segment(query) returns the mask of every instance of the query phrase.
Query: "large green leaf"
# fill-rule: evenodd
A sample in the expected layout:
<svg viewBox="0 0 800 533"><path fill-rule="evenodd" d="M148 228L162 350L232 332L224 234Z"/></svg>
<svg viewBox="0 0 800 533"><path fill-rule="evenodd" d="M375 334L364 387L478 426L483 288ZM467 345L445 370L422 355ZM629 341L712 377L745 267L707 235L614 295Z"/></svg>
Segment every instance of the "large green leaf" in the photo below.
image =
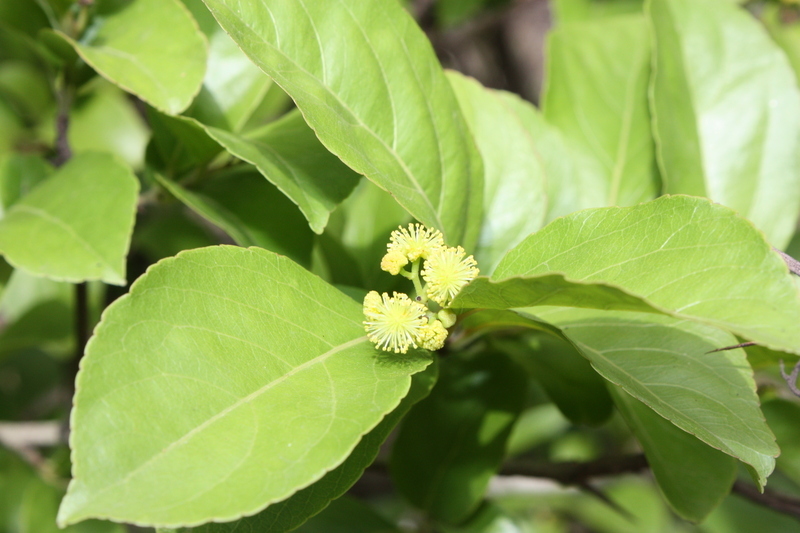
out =
<svg viewBox="0 0 800 533"><path fill-rule="evenodd" d="M92 517L171 527L230 520L253 514L309 485L343 462L361 439L409 392L410 375L422 370L431 362L428 352L416 351L398 357L377 351L364 335L361 306L290 260L261 249L223 246L185 252L157 264L133 285L131 292L108 307L82 362L72 416L73 479L59 512L59 523L68 524Z"/></svg>
<svg viewBox="0 0 800 533"><path fill-rule="evenodd" d="M660 415L707 444L741 460L751 466L757 474L759 483L763 485L774 466L779 450L759 408L752 371L742 349L707 353L712 350L736 344L735 336L720 330L689 321L658 315L627 312L542 307L531 308L526 311L557 326L604 377L644 403Z"/></svg>
<svg viewBox="0 0 800 533"><path fill-rule="evenodd" d="M593 207L612 205L632 205L655 197L659 186L656 170L647 96L650 60L649 37L643 16L631 16L558 26L549 36L549 75L543 98L543 110L548 121L560 129L574 150L573 158L579 160L578 171L584 174L582 195L590 197Z"/></svg>
<svg viewBox="0 0 800 533"><path fill-rule="evenodd" d="M394 445L390 465L391 474L397 488L406 499L444 522L457 523L468 516L480 503L490 479L496 472L505 454L507 440L516 419L523 407L526 384L524 375L516 365L501 353L487 352L469 360L451 358L442 362L440 378L430 396L415 406L405 419Z"/></svg>
<svg viewBox="0 0 800 533"><path fill-rule="evenodd" d="M274 184L300 208L312 229L317 233L322 233L332 210L351 193L358 182L359 176L352 171L320 144L312 129L308 126L299 111L289 113L282 118L261 128L239 135L217 128L205 127L206 132L232 154L256 166L267 179Z"/></svg>
<svg viewBox="0 0 800 533"><path fill-rule="evenodd" d="M480 225L483 187L481 162L454 95L425 35L397 2L381 0L341 0L309 3L298 0L204 0L219 22L244 51L291 96L324 145L357 172L364 175L389 192L418 220L443 232L448 243L473 247Z"/></svg>
<svg viewBox="0 0 800 533"><path fill-rule="evenodd" d="M177 114L186 108L200 89L206 68L207 43L185 6L178 0L132 0L124 2L100 2L91 27L78 42L63 33L59 34L69 41L81 57L102 76L157 108L169 114Z"/></svg>
<svg viewBox="0 0 800 533"><path fill-rule="evenodd" d="M484 164L484 210L485 218L475 255L483 272L490 274L505 253L543 225L547 209L545 171L536 147L535 140L514 107L506 104L513 96L484 88L477 81L452 71L448 75L481 154Z"/></svg>
<svg viewBox="0 0 800 533"><path fill-rule="evenodd" d="M591 197L593 176L582 167L583 162L578 160L568 145L566 139L559 129L547 122L541 112L531 104L508 92L495 93L522 124L527 136L534 140L536 151L544 168L546 189L547 205L546 222L578 210L595 206L595 199Z"/></svg>
<svg viewBox="0 0 800 533"><path fill-rule="evenodd" d="M253 64L227 34L221 28L201 0L183 0L209 41L208 62L202 89L186 113L207 125L236 132L240 131L266 93L273 82L260 69Z"/></svg>
<svg viewBox="0 0 800 533"><path fill-rule="evenodd" d="M192 528L178 530L182 533L237 533L245 529L252 531L290 531L327 507L331 501L341 496L360 478L364 471L375 459L382 444L397 424L413 405L427 395L434 384L438 375L438 364L432 364L424 371L414 375L408 395L401 401L400 405L385 417L380 424L367 434L363 438L345 461L314 484L299 491L286 500L277 503L257 514L234 522L224 523L211 523Z"/></svg>
<svg viewBox="0 0 800 533"><path fill-rule="evenodd" d="M64 281L79 282L98 279L116 285L125 285L125 262L134 221L139 183L129 168L117 158L107 154L87 152L76 156L50 178L40 184L10 208L0 223L0 250L10 264L38 275Z"/></svg>
<svg viewBox="0 0 800 533"><path fill-rule="evenodd" d="M454 303L457 307L523 307L537 305L555 305L633 310L659 310L675 316L699 320L776 349L800 354L800 294L783 261L764 241L761 233L731 210L703 199L681 196L665 197L633 207L587 210L556 220L509 252L497 268L491 281L481 278L463 290Z"/></svg>
<svg viewBox="0 0 800 533"><path fill-rule="evenodd" d="M706 196L736 210L756 224L775 247L784 248L793 233L800 206L800 164L797 147L800 140L800 96L794 74L785 55L747 11L726 0L651 0L649 14L655 37L654 74L652 80L652 102L659 159L667 192Z"/></svg>
<svg viewBox="0 0 800 533"><path fill-rule="evenodd" d="M174 195L198 214L221 228L241 246L258 246L287 256L305 267L310 266L313 235L303 216L295 205L251 166L245 165L207 177L194 187L188 188L155 173L159 182Z"/></svg>
<svg viewBox="0 0 800 533"><path fill-rule="evenodd" d="M727 496L736 477L738 467L735 459L708 446L693 436L679 429L642 403L616 387L612 387L611 392L617 406L644 450L650 467L665 497L677 514L686 519L699 523Z"/></svg>

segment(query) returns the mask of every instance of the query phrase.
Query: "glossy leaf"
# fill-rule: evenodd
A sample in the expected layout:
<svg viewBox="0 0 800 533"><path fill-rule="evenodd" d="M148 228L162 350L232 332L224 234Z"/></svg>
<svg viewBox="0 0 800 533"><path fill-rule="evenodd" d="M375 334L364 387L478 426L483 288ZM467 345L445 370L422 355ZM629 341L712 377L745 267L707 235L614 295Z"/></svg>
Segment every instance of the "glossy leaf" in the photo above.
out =
<svg viewBox="0 0 800 533"><path fill-rule="evenodd" d="M759 408L752 371L742 349L708 353L712 350L735 344L735 337L720 330L689 321L651 314L558 308L530 308L538 317L558 326L600 374L677 426L708 444L752 466L762 486L773 469L779 450Z"/></svg>
<svg viewBox="0 0 800 533"><path fill-rule="evenodd" d="M97 279L116 285L125 285L125 262L133 226L139 185L137 179L126 165L116 158L107 154L88 152L75 157L51 177L37 186L26 196L13 205L0 222L0 249L9 263L37 275L64 281L78 282Z"/></svg>
<svg viewBox="0 0 800 533"><path fill-rule="evenodd" d="M706 196L736 210L765 232L769 241L778 248L785 246L793 233L800 206L800 172L797 146L800 141L800 94L794 74L784 54L747 11L726 0L653 0L649 5L649 15L655 38L654 74L652 81L652 99L659 160L667 192Z"/></svg>
<svg viewBox="0 0 800 533"><path fill-rule="evenodd" d="M545 117L563 133L573 151L573 158L579 160L578 171L584 173L582 196L591 198L592 207L612 205L631 205L651 199L657 195L659 186L656 170L647 95L650 60L649 34L642 16L631 16L557 26L550 34L548 44L548 78L542 104Z"/></svg>
<svg viewBox="0 0 800 533"><path fill-rule="evenodd" d="M484 273L491 273L504 254L543 225L547 209L545 171L534 139L514 108L506 103L515 96L484 88L475 80L452 71L447 74L484 162L484 207L485 221L482 227L475 255Z"/></svg>
<svg viewBox="0 0 800 533"><path fill-rule="evenodd" d="M389 192L418 220L443 232L448 243L472 248L477 238L483 194L481 163L452 91L424 34L398 3L381 0L340 0L336 2L310 3L298 1L204 0L219 22L250 58L291 96L324 145L357 172L364 175Z"/></svg>
<svg viewBox="0 0 800 533"><path fill-rule="evenodd" d="M738 466L736 459L710 447L691 435L679 429L645 405L616 387L612 387L611 392L617 406L644 450L649 465L665 497L677 514L688 520L700 522L727 496L736 477Z"/></svg>
<svg viewBox="0 0 800 533"><path fill-rule="evenodd" d="M496 94L510 111L514 113L524 128L527 136L534 140L535 148L544 169L547 203L546 222L578 210L595 206L594 199L587 195L591 189L592 176L581 166L582 162L577 159L568 145L565 137L559 129L547 122L541 112L535 107L512 93L498 92ZM538 213L532 213L538 217Z"/></svg>
<svg viewBox="0 0 800 533"><path fill-rule="evenodd" d="M537 305L558 305L606 309L653 310L704 322L773 348L800 354L800 295L781 258L773 252L758 231L728 208L701 199L681 196L667 196L635 207L586 210L557 220L530 237L505 256L490 281L480 278L464 289L453 304L458 307L523 307Z"/></svg>
<svg viewBox="0 0 800 533"><path fill-rule="evenodd" d="M127 2L105 2L100 4L92 27L79 42L63 33L59 34L71 43L80 56L93 68L105 78L164 112L170 114L177 114L186 108L200 89L206 68L207 43L185 6L178 0L135 0Z"/></svg>
<svg viewBox="0 0 800 533"><path fill-rule="evenodd" d="M192 528L182 528L175 533L239 533L243 530L258 531L290 531L324 509L333 500L344 494L362 475L366 467L370 465L376 457L382 444L401 419L415 403L427 396L434 384L438 375L438 364L434 363L423 371L414 375L408 395L404 397L399 406L386 416L377 427L365 435L344 463L327 474L314 484L299 491L286 500L272 505L258 514L227 523L210 523Z"/></svg>
<svg viewBox="0 0 800 533"><path fill-rule="evenodd" d="M304 218L296 206L251 166L243 167L208 177L192 188L186 188L157 174L158 181L174 195L198 214L221 228L241 246L258 246L289 257L303 266L310 266L313 235Z"/></svg>
<svg viewBox="0 0 800 533"><path fill-rule="evenodd" d="M470 360L448 359L441 363L441 376L430 396L414 407L404 421L393 448L390 464L390 471L396 487L404 497L436 518L446 522L457 523L468 516L479 505L490 479L496 472L505 454L506 442L517 417L522 410L526 383L517 366L500 353L484 353Z"/></svg>
<svg viewBox="0 0 800 533"><path fill-rule="evenodd" d="M586 359L571 345L566 341L551 335L539 335L524 338L517 342L508 341L497 344L521 366L527 369L531 378L536 380L568 419L577 424L599 425L608 420L612 413L613 407L612 400L606 388L605 380L594 370Z"/></svg>
<svg viewBox="0 0 800 533"><path fill-rule="evenodd" d="M185 252L157 264L133 285L130 293L110 305L87 348L79 375L72 419L73 478L58 515L62 525L93 517L171 527L230 520L253 514L311 484L342 463L361 439L408 393L411 375L424 369L432 360L427 352L412 352L401 357L377 352L364 335L361 306L288 259L257 248L246 249L223 246Z"/></svg>
<svg viewBox="0 0 800 533"><path fill-rule="evenodd" d="M202 88L186 114L205 124L235 132L240 131L268 90L273 81L254 65L218 24L201 0L183 0L209 42L208 61Z"/></svg>
<svg viewBox="0 0 800 533"><path fill-rule="evenodd" d="M312 130L305 122L299 111L289 113L279 120L240 136L218 128L206 127L207 133L231 153L237 157L255 165L266 178L275 185L299 207L316 233L322 233L331 211L350 194L358 182L358 176L322 146Z"/></svg>

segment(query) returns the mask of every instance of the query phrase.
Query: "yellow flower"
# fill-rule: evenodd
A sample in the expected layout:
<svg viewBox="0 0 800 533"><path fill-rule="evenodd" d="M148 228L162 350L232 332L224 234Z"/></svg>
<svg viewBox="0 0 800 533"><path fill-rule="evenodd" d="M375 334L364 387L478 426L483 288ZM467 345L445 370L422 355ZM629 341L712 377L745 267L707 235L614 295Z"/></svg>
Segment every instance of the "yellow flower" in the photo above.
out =
<svg viewBox="0 0 800 533"><path fill-rule="evenodd" d="M398 252L406 256L408 260L413 262L420 258L426 259L433 252L445 248L444 241L442 235L438 230L427 228L423 225L417 223L415 224L409 224L408 228L399 227L399 229L392 232L390 236L390 242L387 246L388 252Z"/></svg>
<svg viewBox="0 0 800 533"><path fill-rule="evenodd" d="M364 300L364 312L366 319L364 323L367 336L379 349L399 353L406 353L410 347L418 348L420 341L420 334L423 327L427 324L426 307L420 303L410 299L406 294L395 292L391 298L386 292L380 295L375 291L369 291Z"/></svg>
<svg viewBox="0 0 800 533"><path fill-rule="evenodd" d="M442 348L448 335L448 332L439 320L434 320L433 322L425 325L422 329L420 336L420 344L423 348L431 351L435 351Z"/></svg>
<svg viewBox="0 0 800 533"><path fill-rule="evenodd" d="M426 260L422 275L427 284L427 296L445 308L461 290L466 285L480 273L476 262L472 256L465 257L465 252L461 246L454 248L445 248L432 253Z"/></svg>
<svg viewBox="0 0 800 533"><path fill-rule="evenodd" d="M406 255L396 250L391 250L382 258L381 265L381 269L388 272L393 275L398 275L401 269L409 262Z"/></svg>

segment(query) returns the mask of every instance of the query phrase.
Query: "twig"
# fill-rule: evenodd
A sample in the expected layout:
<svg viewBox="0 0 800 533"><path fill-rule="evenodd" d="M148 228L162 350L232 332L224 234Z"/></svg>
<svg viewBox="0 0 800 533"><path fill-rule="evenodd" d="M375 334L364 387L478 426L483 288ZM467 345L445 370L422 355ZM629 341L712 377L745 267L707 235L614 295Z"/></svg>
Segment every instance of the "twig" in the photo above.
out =
<svg viewBox="0 0 800 533"><path fill-rule="evenodd" d="M45 481L62 488L66 487L66 481L61 478L53 467L37 448L54 446L66 442L66 430L58 421L38 422L0 423L0 444L19 455L22 459L33 467Z"/></svg>
<svg viewBox="0 0 800 533"><path fill-rule="evenodd" d="M634 473L648 468L648 463L643 453L602 459L589 462L530 463L525 461L516 461L503 466L499 474L504 475L517 475L552 479L564 485L580 485L593 478L611 476L627 473Z"/></svg>
<svg viewBox="0 0 800 533"><path fill-rule="evenodd" d="M787 254L776 248L772 249L779 254L785 262L791 273L800 276L800 262Z"/></svg>
<svg viewBox="0 0 800 533"><path fill-rule="evenodd" d="M798 388L797 383L798 375L800 375L800 361L795 365L791 373L789 374L786 373L784 364L783 359L779 361L781 375L786 382L788 386L792 393L799 397L800 397L800 388Z"/></svg>
<svg viewBox="0 0 800 533"><path fill-rule="evenodd" d="M56 132L56 136L54 146L55 150L55 154L51 161L54 166L59 167L66 163L72 156L72 151L68 140L69 120L69 112L72 98L68 88L61 88L56 91L57 107L57 112L55 120Z"/></svg>
<svg viewBox="0 0 800 533"><path fill-rule="evenodd" d="M763 493L759 492L757 488L746 482L738 480L733 485L732 492L753 502L781 513L786 514L800 520L800 499L795 498L776 493L766 488Z"/></svg>

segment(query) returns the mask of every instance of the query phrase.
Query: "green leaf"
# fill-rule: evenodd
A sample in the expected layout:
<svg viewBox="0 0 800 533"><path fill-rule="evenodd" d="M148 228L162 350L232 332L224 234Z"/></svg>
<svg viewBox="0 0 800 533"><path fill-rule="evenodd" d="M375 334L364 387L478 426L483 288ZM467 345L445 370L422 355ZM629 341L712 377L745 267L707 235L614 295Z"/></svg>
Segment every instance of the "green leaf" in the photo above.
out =
<svg viewBox="0 0 800 533"><path fill-rule="evenodd" d="M632 207L587 210L556 220L509 252L489 280L480 277L464 289L453 304L457 307L484 307L499 308L556 305L608 309L656 311L704 322L776 349L800 354L800 294L783 261L764 241L760 232L728 208L698 198L665 196L651 202Z"/></svg>
<svg viewBox="0 0 800 533"><path fill-rule="evenodd" d="M375 459L381 446L396 425L414 404L429 394L438 376L438 363L434 362L423 371L412 376L411 388L398 407L386 416L377 427L365 435L353 451L345 461L314 484L299 491L286 500L272 505L258 514L227 523L211 523L193 528L181 528L178 533L238 533L244 528L253 531L290 531L324 509L333 500L341 496L360 478L364 471Z"/></svg>
<svg viewBox="0 0 800 533"><path fill-rule="evenodd" d="M519 524L514 519L512 515L503 508L490 501L486 501L481 504L478 510L463 523L457 526L443 525L439 526L442 533L524 533L531 530ZM525 521L526 527L529 523Z"/></svg>
<svg viewBox="0 0 800 533"><path fill-rule="evenodd" d="M147 115L152 131L152 137L147 149L146 155L148 166L158 170L168 176L173 177L181 176L200 167L207 165L222 151L222 147L208 135L202 124L194 119L181 116L171 116L163 114L148 106Z"/></svg>
<svg viewBox="0 0 800 533"><path fill-rule="evenodd" d="M324 145L358 173L364 175L389 192L419 221L442 231L448 243L473 248L479 230L483 191L481 162L452 91L424 34L397 2L381 0L343 0L319 3L267 0L204 0L218 21L246 53L291 96Z"/></svg>
<svg viewBox="0 0 800 533"><path fill-rule="evenodd" d="M693 436L679 429L642 403L616 387L611 387L611 393L618 408L644 450L646 457L660 488L673 509L680 517L700 523L727 496L736 477L738 467L735 459L708 446Z"/></svg>
<svg viewBox="0 0 800 533"><path fill-rule="evenodd" d="M589 20L605 17L634 13L641 13L643 8L644 0L606 0L602 1L592 0L554 0L552 9L554 13L554 17L559 24L576 21Z"/></svg>
<svg viewBox="0 0 800 533"><path fill-rule="evenodd" d="M12 533L123 533L127 530L123 525L106 522L90 521L63 529L57 527L55 520L59 500L63 491L42 479L30 467L4 448L0 448L0 492L4 497L0 505L0 531Z"/></svg>
<svg viewBox="0 0 800 533"><path fill-rule="evenodd" d="M789 17L785 17L786 9L793 9L788 6L783 6L776 4L766 4L759 14L761 20L771 37L781 48L785 53L794 71L796 77L800 80L800 26L796 21Z"/></svg>
<svg viewBox="0 0 800 533"><path fill-rule="evenodd" d="M261 173L295 203L306 217L311 228L317 233L322 233L327 223L331 211L350 194L360 178L321 144L310 127L306 123L299 111L292 111L279 120L241 136L218 128L205 127L208 135L237 157L255 165Z"/></svg>
<svg viewBox="0 0 800 533"><path fill-rule="evenodd" d="M521 366L527 369L530 376L538 382L565 416L576 424L599 425L607 421L613 411L612 400L606 388L605 380L594 370L586 359L571 345L565 340L549 335L527 336L519 341L503 341L496 344Z"/></svg>
<svg viewBox="0 0 800 533"><path fill-rule="evenodd" d="M73 40L68 35L59 32L62 37L70 42L81 57L103 77L166 113L177 114L186 108L200 89L205 72L207 56L207 42L186 8L179 0L135 0L127 2L100 2L91 27L80 41Z"/></svg>
<svg viewBox="0 0 800 533"><path fill-rule="evenodd" d="M344 248L352 254L358 264L364 286L380 292L389 290L397 284L397 277L392 276L379 268L381 258L385 255L391 232L401 226L406 225L410 220L410 216L397 202L393 197L368 180L362 180L348 198L344 200L332 216L330 230L334 230Z"/></svg>
<svg viewBox="0 0 800 533"><path fill-rule="evenodd" d="M796 483L800 483L800 427L797 422L800 418L800 407L797 403L781 399L773 399L764 403L762 408L768 424L775 434L782 453L777 460L777 467Z"/></svg>
<svg viewBox="0 0 800 533"><path fill-rule="evenodd" d="M335 501L320 514L311 519L297 530L298 533L390 533L400 531L366 504L354 498L346 496Z"/></svg>
<svg viewBox="0 0 800 533"><path fill-rule="evenodd" d="M0 249L9 263L37 275L63 281L78 282L98 279L110 284L125 285L125 262L134 221L139 183L129 168L118 159L108 154L87 152L76 156L49 178L12 206L0 222Z"/></svg>
<svg viewBox="0 0 800 533"><path fill-rule="evenodd" d="M313 234L296 206L252 167L248 165L243 168L237 168L208 177L192 188L186 188L157 174L154 175L164 187L194 211L221 228L241 246L258 246L285 255L304 266L310 266Z"/></svg>
<svg viewBox="0 0 800 533"><path fill-rule="evenodd" d="M68 137L73 153L88 151L106 151L120 156L127 164L138 170L143 166L145 149L150 136L150 131L131 103L130 98L122 91L99 77L92 84L89 94L77 102L70 114Z"/></svg>
<svg viewBox="0 0 800 533"><path fill-rule="evenodd" d="M595 206L595 200L586 194L591 188L592 176L583 169L560 130L547 122L541 112L531 104L511 93L497 92L496 94L510 111L514 113L524 128L528 137L535 140L535 149L544 169L547 204L546 222L578 210Z"/></svg>
<svg viewBox="0 0 800 533"><path fill-rule="evenodd" d="M53 167L41 157L30 154L23 154L11 153L0 157L0 206L3 214L12 205L31 191L37 185L53 174Z"/></svg>
<svg viewBox="0 0 800 533"><path fill-rule="evenodd" d="M288 259L260 249L222 246L184 252L157 264L133 285L129 294L115 301L105 312L81 364L72 419L73 478L58 515L62 525L93 517L168 527L189 526L211 521L229 521L257 512L311 484L344 461L360 441L409 392L410 375L422 370L431 362L428 352L416 351L399 357L376 351L364 336L362 306Z"/></svg>
<svg viewBox="0 0 800 533"><path fill-rule="evenodd" d="M559 327L601 375L683 430L695 436L707 444L752 466L758 474L761 486L773 469L779 450L759 408L759 402L751 369L742 349L708 353L712 350L735 344L735 337L723 331L693 322L659 315L612 311L585 310L565 308L533 308L526 311Z"/></svg>
<svg viewBox="0 0 800 533"><path fill-rule="evenodd" d="M655 38L654 70L651 91L658 156L667 192L705 196L734 209L755 223L775 247L783 248L793 234L800 205L800 176L797 146L800 141L800 95L795 77L785 55L747 11L726 0L652 0L649 5L649 15Z"/></svg>
<svg viewBox="0 0 800 533"><path fill-rule="evenodd" d="M573 151L573 156L579 163L576 167L583 175L581 196L590 199L591 207L614 205L631 205L651 199L657 195L659 186L655 163L647 96L650 60L649 34L642 16L629 16L558 26L550 34L548 44L548 79L542 103L545 117L563 133Z"/></svg>
<svg viewBox="0 0 800 533"><path fill-rule="evenodd" d="M202 88L186 114L207 125L237 132L241 130L272 84L271 79L252 63L236 44L221 28L201 0L183 0L209 42L208 61Z"/></svg>
<svg viewBox="0 0 800 533"><path fill-rule="evenodd" d="M455 92L484 162L484 220L475 255L484 272L491 272L506 252L542 226L547 209L547 201L544 169L533 138L515 108L508 105L507 100L518 97L484 88L475 80L452 71L447 76Z"/></svg>
<svg viewBox="0 0 800 533"><path fill-rule="evenodd" d="M490 479L496 472L505 455L507 439L523 406L526 384L525 378L517 366L501 353L489 352L469 360L449 358L442 362L440 379L428 398L416 405L405 419L394 445L390 463L390 471L396 487L405 498L438 519L455 524L467 517L480 503Z"/></svg>

